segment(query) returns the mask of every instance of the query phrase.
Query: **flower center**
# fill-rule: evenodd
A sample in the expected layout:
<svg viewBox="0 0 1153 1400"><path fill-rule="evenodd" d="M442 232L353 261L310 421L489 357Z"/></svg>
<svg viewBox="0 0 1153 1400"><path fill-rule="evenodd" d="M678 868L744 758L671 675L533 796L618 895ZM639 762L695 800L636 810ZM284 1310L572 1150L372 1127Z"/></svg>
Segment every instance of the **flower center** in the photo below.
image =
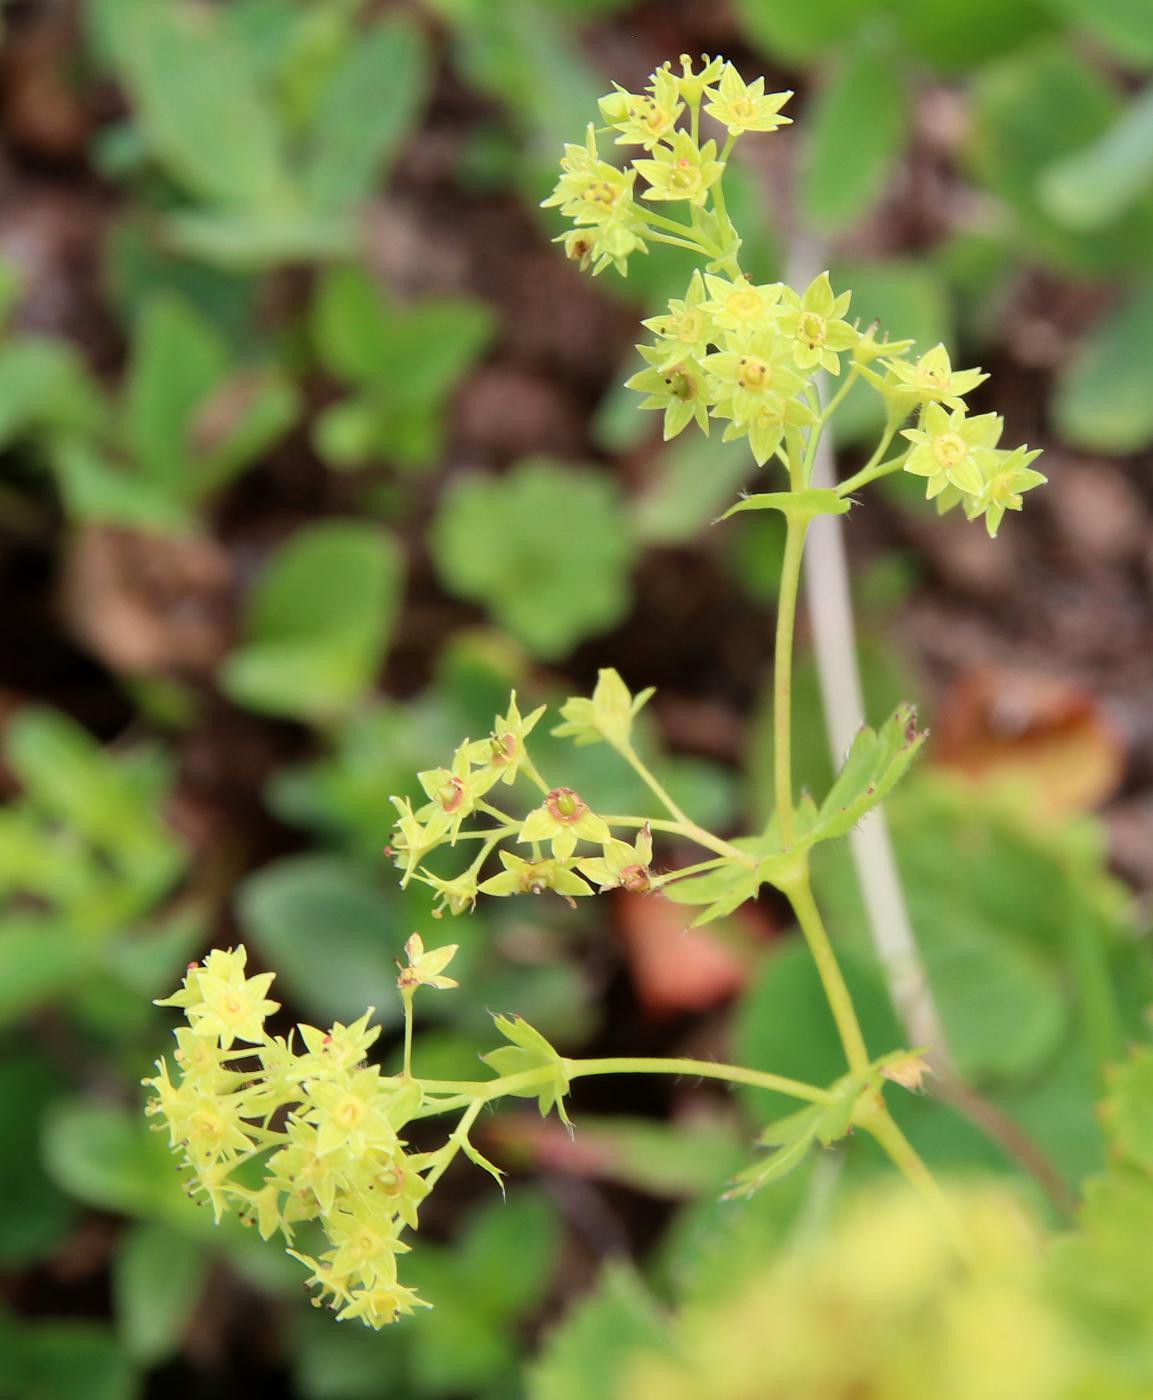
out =
<svg viewBox="0 0 1153 1400"><path fill-rule="evenodd" d="M590 202L610 208L614 205L618 197L619 191L615 186L604 180L592 182L585 192L585 199Z"/></svg>
<svg viewBox="0 0 1153 1400"><path fill-rule="evenodd" d="M772 379L772 367L764 361L756 357L747 356L741 358L738 366L737 381L741 388L753 391L758 391L768 387Z"/></svg>
<svg viewBox="0 0 1153 1400"><path fill-rule="evenodd" d="M362 1101L349 1094L338 1104L333 1113L334 1119L343 1126L347 1128L354 1128L362 1122L365 1116L365 1107Z"/></svg>
<svg viewBox="0 0 1153 1400"><path fill-rule="evenodd" d="M493 735L491 743L491 762L496 766L505 766L516 759L518 745L516 736L510 732L501 736Z"/></svg>
<svg viewBox="0 0 1153 1400"><path fill-rule="evenodd" d="M458 809L464 801L464 781L459 777L452 777L440 791L439 800L441 805L446 812L452 812Z"/></svg>
<svg viewBox="0 0 1153 1400"><path fill-rule="evenodd" d="M639 864L633 864L622 869L619 876L620 886L627 891L635 893L645 893L650 889L651 883L647 869Z"/></svg>
<svg viewBox="0 0 1153 1400"><path fill-rule="evenodd" d="M691 400L696 394L697 387L696 380L681 367L677 366L665 378L665 383L671 395L683 402Z"/></svg>
<svg viewBox="0 0 1153 1400"><path fill-rule="evenodd" d="M549 793L546 799L546 807L555 821L565 825L572 825L578 822L587 809L586 805L574 790L567 788L558 788Z"/></svg>
<svg viewBox="0 0 1153 1400"><path fill-rule="evenodd" d="M675 189L685 191L693 190L699 182L699 174L687 158L682 158L678 162L670 177L669 183Z"/></svg>
<svg viewBox="0 0 1153 1400"><path fill-rule="evenodd" d="M825 318L814 312L806 312L800 318L798 325L798 336L808 344L810 348L814 348L825 343L827 331L827 324Z"/></svg>
<svg viewBox="0 0 1153 1400"><path fill-rule="evenodd" d="M699 312L691 311L683 314L675 323L675 338L685 343L694 343L700 338L703 328L703 318Z"/></svg>
<svg viewBox="0 0 1153 1400"><path fill-rule="evenodd" d="M760 297L750 289L742 289L730 295L726 300L726 309L739 319L750 320L758 318L762 310L762 305Z"/></svg>
<svg viewBox="0 0 1153 1400"><path fill-rule="evenodd" d="M959 433L949 432L934 438L932 444L932 454L939 465L946 470L953 468L963 461L968 454L969 448L964 438Z"/></svg>

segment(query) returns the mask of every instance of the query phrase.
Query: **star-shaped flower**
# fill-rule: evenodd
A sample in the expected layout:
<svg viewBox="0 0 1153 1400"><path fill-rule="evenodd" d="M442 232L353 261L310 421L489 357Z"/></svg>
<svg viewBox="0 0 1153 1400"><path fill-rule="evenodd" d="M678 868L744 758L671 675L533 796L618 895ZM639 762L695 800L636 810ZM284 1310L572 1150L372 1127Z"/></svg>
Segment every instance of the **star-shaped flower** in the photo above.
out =
<svg viewBox="0 0 1153 1400"><path fill-rule="evenodd" d="M820 368L835 376L840 372L840 353L853 348L859 337L857 330L844 319L851 300L851 293L834 294L827 271L822 272L799 297L792 289L786 288L783 295L783 307L779 321L781 334L790 339L797 368L808 371Z"/></svg>
<svg viewBox="0 0 1153 1400"><path fill-rule="evenodd" d="M902 430L902 435L915 445L904 464L904 471L928 478L927 499L933 499L950 485L966 495L977 496L984 490L986 483L981 454L997 445L1004 421L996 414L987 414L969 419L963 406L949 412L936 402L925 405L919 428Z"/></svg>
<svg viewBox="0 0 1153 1400"><path fill-rule="evenodd" d="M720 76L718 88L711 101L705 104L704 110L736 135L749 131L770 132L791 123L791 118L780 116L780 110L793 95L791 90L769 94L765 93L765 78L759 77L750 84L745 83L733 65L726 62Z"/></svg>

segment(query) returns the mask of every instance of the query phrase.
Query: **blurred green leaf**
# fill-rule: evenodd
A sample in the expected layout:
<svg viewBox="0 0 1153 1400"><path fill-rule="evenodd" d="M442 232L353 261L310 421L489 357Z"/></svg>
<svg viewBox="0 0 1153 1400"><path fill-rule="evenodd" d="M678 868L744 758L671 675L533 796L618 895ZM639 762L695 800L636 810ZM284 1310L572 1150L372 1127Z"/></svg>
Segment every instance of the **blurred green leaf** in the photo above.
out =
<svg viewBox="0 0 1153 1400"><path fill-rule="evenodd" d="M24 336L0 347L0 445L6 445L22 433L44 431L55 434L92 432L100 425L104 412L104 407L79 358L71 347L63 342L41 337Z"/></svg>
<svg viewBox="0 0 1153 1400"><path fill-rule="evenodd" d="M746 445L705 438L696 433L678 438L658 459L650 482L632 503L633 531L638 542L647 545L673 545L695 538L702 528L716 521L754 471Z"/></svg>
<svg viewBox="0 0 1153 1400"><path fill-rule="evenodd" d="M53 1100L64 1090L66 1080L44 1059L33 1052L11 1050L0 1063L0 1201L0 1265L9 1269L36 1261L56 1249L73 1224L75 1212L70 1202L44 1174L38 1157L44 1118ZM0 966L0 987L6 986L5 970Z"/></svg>
<svg viewBox="0 0 1153 1400"><path fill-rule="evenodd" d="M542 1353L529 1372L528 1393L532 1400L601 1400L617 1391L623 1365L639 1349L649 1347L664 1351L669 1343L668 1322L641 1280L627 1263L610 1263L602 1274L594 1291L583 1299L546 1338Z"/></svg>
<svg viewBox="0 0 1153 1400"><path fill-rule="evenodd" d="M396 18L373 25L367 32L356 36L325 85L311 134L311 146L304 182L307 197L316 208L338 210L367 198L386 175L403 141L407 138L424 104L429 82L429 60L423 34L408 19Z"/></svg>
<svg viewBox="0 0 1153 1400"><path fill-rule="evenodd" d="M633 554L623 504L612 480L588 470L536 457L521 462L500 479L472 475L461 478L446 495L432 529L431 544L438 571L451 591L488 607L495 621L542 658L552 660L565 654L577 641L604 631L623 619L629 603L628 574Z"/></svg>
<svg viewBox="0 0 1153 1400"><path fill-rule="evenodd" d="M291 212L293 197L273 114L259 92L245 54L230 25L229 12L174 0L131 0L116 7L113 37L114 52L148 145L171 173L195 196L234 209Z"/></svg>
<svg viewBox="0 0 1153 1400"><path fill-rule="evenodd" d="M47 1173L56 1186L80 1202L95 1208L145 1220L166 1221L199 1238L212 1237L212 1212L199 1210L186 1195L177 1163L161 1135L151 1131L142 1111L76 1097L56 1103L46 1117L41 1152Z"/></svg>
<svg viewBox="0 0 1153 1400"><path fill-rule="evenodd" d="M347 1024L372 1003L378 1020L389 1025L401 1018L400 1000L396 988L396 963L408 932L398 926L393 901L358 868L335 857L317 854L282 860L255 873L241 885L237 911L246 938L276 972L283 991L308 1013L326 1024L338 1019Z"/></svg>
<svg viewBox="0 0 1153 1400"><path fill-rule="evenodd" d="M1055 391L1054 412L1058 430L1066 441L1077 447L1120 454L1138 450L1153 440L1153 396L1150 392L1149 366L1153 359L1153 281L1129 290L1116 309L1101 320L1060 375Z"/></svg>
<svg viewBox="0 0 1153 1400"><path fill-rule="evenodd" d="M154 1365L178 1351L187 1325L205 1283L210 1259L202 1245L162 1225L147 1223L132 1227L120 1242L113 1266L113 1290L118 1331L128 1356L141 1365Z"/></svg>
<svg viewBox="0 0 1153 1400"><path fill-rule="evenodd" d="M1113 1069L1102 1116L1110 1143L1130 1162L1153 1174L1153 1049L1146 1045L1135 1048L1124 1062Z"/></svg>
<svg viewBox="0 0 1153 1400"><path fill-rule="evenodd" d="M858 23L877 8L876 0L825 0L816 4L801 0L736 0L735 9L744 34L753 45L762 49L769 55L790 64L801 65L821 57L852 34Z"/></svg>
<svg viewBox="0 0 1153 1400"><path fill-rule="evenodd" d="M894 54L874 42L860 42L839 56L819 90L808 119L798 191L799 206L806 218L820 229L839 230L857 221L881 195L895 163L901 155L907 132L907 106L903 69Z"/></svg>
<svg viewBox="0 0 1153 1400"><path fill-rule="evenodd" d="M1137 66L1153 66L1153 25L1146 0L1044 0L1049 8L1113 50L1119 58Z"/></svg>
<svg viewBox="0 0 1153 1400"><path fill-rule="evenodd" d="M902 38L913 51L944 73L955 73L977 67L1055 28L1055 21L1044 0L1015 0L1008 6L1001 0L933 0L932 4L918 0L897 0L892 7L897 16Z"/></svg>
<svg viewBox="0 0 1153 1400"><path fill-rule="evenodd" d="M80 979L91 970L96 952L90 944L77 938L74 929L61 922L26 915L18 920L9 915L0 927L0 1026L10 1025L77 986Z"/></svg>
<svg viewBox="0 0 1153 1400"><path fill-rule="evenodd" d="M992 192L1000 196L1016 216L1018 240L1027 256L1042 258L1064 268L1099 274L1146 263L1153 232L1153 197L1141 200L1108 225L1084 235L1053 218L1042 199L1042 173L1062 158L1075 155L1104 136L1120 116L1123 102L1117 87L1089 58L1060 43L1041 43L986 68L974 83L974 126L970 154L973 170Z"/></svg>
<svg viewBox="0 0 1153 1400"><path fill-rule="evenodd" d="M1041 175L1040 192L1043 204L1054 217L1076 229L1089 230L1107 225L1153 185L1153 85L1134 98L1113 126L1087 148L1057 160Z"/></svg>
<svg viewBox="0 0 1153 1400"><path fill-rule="evenodd" d="M370 524L350 520L325 522L300 529L268 560L247 601L241 645L227 658L220 676L225 691L238 703L260 711L323 722L352 707L370 689L388 642L402 587L402 555L392 536Z"/></svg>
<svg viewBox="0 0 1153 1400"><path fill-rule="evenodd" d="M0 1338L4 1364L0 1371L0 1395L7 1400L104 1400L135 1400L141 1394L142 1380L110 1331L94 1323L67 1321L4 1326Z"/></svg>

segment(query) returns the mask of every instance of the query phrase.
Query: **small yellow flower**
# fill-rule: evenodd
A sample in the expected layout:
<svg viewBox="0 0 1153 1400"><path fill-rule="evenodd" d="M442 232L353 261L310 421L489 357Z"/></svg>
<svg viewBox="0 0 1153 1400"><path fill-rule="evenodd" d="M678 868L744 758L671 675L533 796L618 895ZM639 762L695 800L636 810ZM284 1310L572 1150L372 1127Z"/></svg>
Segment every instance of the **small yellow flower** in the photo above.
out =
<svg viewBox="0 0 1153 1400"><path fill-rule="evenodd" d="M458 950L459 945L447 945L426 952L420 934L414 932L405 944L405 953L409 963L401 970L398 980L398 985L402 991L411 990L422 985L437 989L451 989L459 985L454 979L441 975Z"/></svg>
<svg viewBox="0 0 1153 1400"><path fill-rule="evenodd" d="M950 485L966 495L980 495L986 484L981 458L982 451L996 447L1003 425L999 416L990 413L969 420L963 406L948 413L939 403L928 403L924 409L920 428L902 430L902 435L915 445L904 465L904 471L928 478L927 499L933 499Z"/></svg>
<svg viewBox="0 0 1153 1400"><path fill-rule="evenodd" d="M943 344L938 344L912 364L898 358L888 362L893 387L912 404L940 403L954 409L963 408L963 397L989 377L979 369L954 370L947 350Z"/></svg>
<svg viewBox="0 0 1153 1400"><path fill-rule="evenodd" d="M762 76L747 85L732 64L725 63L720 79L718 90L711 101L705 104L704 110L736 135L749 131L770 132L791 123L791 118L780 116L780 110L793 95L791 90L769 94L765 94L765 80Z"/></svg>
<svg viewBox="0 0 1153 1400"><path fill-rule="evenodd" d="M723 163L716 159L717 150L715 141L710 140L700 147L687 132L677 130L670 145L657 148L653 159L635 160L634 167L650 185L642 197L651 201L687 201L696 205L703 205L711 188L721 176L725 168Z"/></svg>

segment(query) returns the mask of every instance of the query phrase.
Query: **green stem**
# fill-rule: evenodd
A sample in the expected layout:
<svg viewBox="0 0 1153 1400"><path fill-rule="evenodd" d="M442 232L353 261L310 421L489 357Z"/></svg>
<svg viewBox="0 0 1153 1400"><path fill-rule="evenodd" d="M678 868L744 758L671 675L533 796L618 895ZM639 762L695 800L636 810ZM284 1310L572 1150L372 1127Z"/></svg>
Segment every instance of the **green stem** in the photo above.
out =
<svg viewBox="0 0 1153 1400"><path fill-rule="evenodd" d="M400 990L402 999L404 1022L403 1068L402 1073L404 1078L408 1079L412 1077L413 1002L414 987L402 986Z"/></svg>
<svg viewBox="0 0 1153 1400"><path fill-rule="evenodd" d="M602 819L611 827L616 826L638 829L647 826L656 831L683 836L706 849L710 849L728 860L751 866L757 864L755 859L734 845L714 836L693 822L678 822L624 815L603 815Z"/></svg>
<svg viewBox="0 0 1153 1400"><path fill-rule="evenodd" d="M835 488L837 495L843 499L873 481L893 473L903 466L908 454L908 448L893 457L874 465L867 465L857 473Z"/></svg>
<svg viewBox="0 0 1153 1400"><path fill-rule="evenodd" d="M836 392L821 412L819 421L822 425L828 422L856 382L860 376L859 368L855 365L850 371Z"/></svg>
<svg viewBox="0 0 1153 1400"><path fill-rule="evenodd" d="M851 996L812 894L807 869L802 875L785 889L814 960L851 1072L856 1075L864 1075L869 1068L870 1060Z"/></svg>
<svg viewBox="0 0 1153 1400"><path fill-rule="evenodd" d="M655 877L651 882L651 888L655 889L662 888L673 881L709 871L729 863L728 858L724 857L719 857L675 870L664 875Z"/></svg>
<svg viewBox="0 0 1153 1400"><path fill-rule="evenodd" d="M723 190L724 172L712 188L713 201L716 212L724 220L728 220L727 210ZM722 149L719 158L720 162L727 167L728 161L737 138L735 133L730 132Z"/></svg>
<svg viewBox="0 0 1153 1400"><path fill-rule="evenodd" d="M614 745L616 750L634 770L650 790L666 808L675 820L685 826L695 826L640 757L632 744L627 743Z"/></svg>
<svg viewBox="0 0 1153 1400"><path fill-rule="evenodd" d="M787 530L778 606L774 669L774 794L779 837L783 845L790 845L794 838L794 819L792 794L791 738L792 653L801 564L808 521L789 514L787 518Z"/></svg>
<svg viewBox="0 0 1153 1400"><path fill-rule="evenodd" d="M733 1065L688 1058L609 1057L607 1058L562 1061L564 1072L570 1080L592 1076L636 1073L687 1076L745 1085L815 1103L827 1103L831 1097L827 1091L786 1077ZM425 1091L469 1094L483 1102L523 1092L550 1081L556 1075L555 1067L549 1066L487 1081L453 1081L425 1080L419 1081Z"/></svg>
<svg viewBox="0 0 1153 1400"><path fill-rule="evenodd" d="M678 237L667 235L661 232L649 230L646 235L651 240L686 249L701 256L710 257L714 255L712 250L706 247L702 243Z"/></svg>

